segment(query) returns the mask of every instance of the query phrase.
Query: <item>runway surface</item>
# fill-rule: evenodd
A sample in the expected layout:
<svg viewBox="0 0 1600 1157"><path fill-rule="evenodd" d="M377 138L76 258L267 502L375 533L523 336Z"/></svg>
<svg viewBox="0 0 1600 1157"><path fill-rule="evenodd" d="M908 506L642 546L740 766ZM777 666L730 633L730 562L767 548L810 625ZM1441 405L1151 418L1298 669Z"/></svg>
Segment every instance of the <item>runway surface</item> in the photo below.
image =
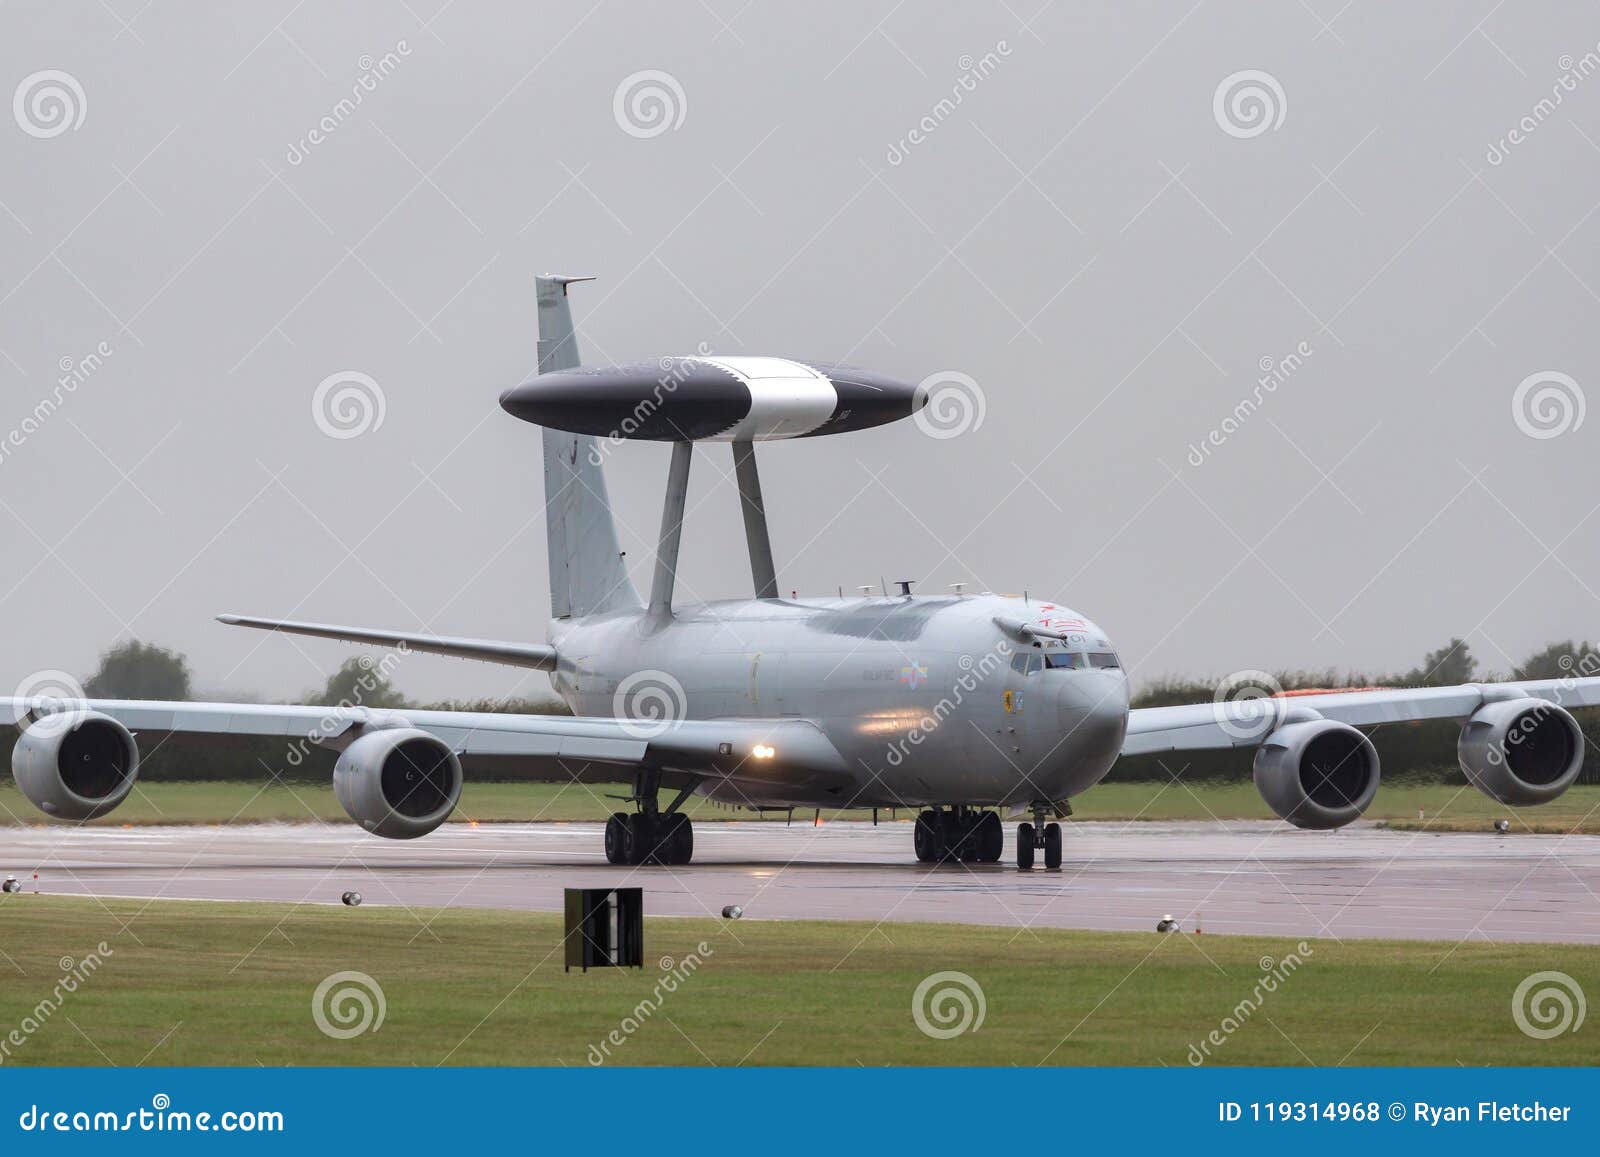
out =
<svg viewBox="0 0 1600 1157"><path fill-rule="evenodd" d="M396 842L365 835L351 825L0 829L0 870L48 893L153 898L337 903L343 890L358 890L368 904L559 911L564 887L643 885L651 915L714 916L726 905L741 905L747 919L827 919L956 922L1018 927L1148 930L1169 911L1188 929L1221 934L1600 942L1600 837L1402 833L1361 825L1330 833L1301 832L1276 823L1070 823L1062 870L1021 872L1009 864L927 866L912 860L910 825L719 823L696 824L695 864L679 868L619 868L604 863L598 824L450 824L420 841Z"/></svg>

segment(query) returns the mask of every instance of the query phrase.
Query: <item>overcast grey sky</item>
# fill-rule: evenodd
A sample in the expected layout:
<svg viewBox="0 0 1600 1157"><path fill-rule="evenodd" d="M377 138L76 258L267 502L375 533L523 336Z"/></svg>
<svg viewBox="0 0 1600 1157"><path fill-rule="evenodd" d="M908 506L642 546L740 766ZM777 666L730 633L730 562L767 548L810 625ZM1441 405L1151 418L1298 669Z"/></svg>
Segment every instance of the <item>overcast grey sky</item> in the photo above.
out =
<svg viewBox="0 0 1600 1157"><path fill-rule="evenodd" d="M573 299L586 360L623 360L696 349L851 360L912 381L943 370L968 375L983 394L983 423L955 438L931 439L913 424L763 449L781 587L816 595L887 577L1051 594L1102 622L1138 675L1304 666L1400 669L1455 632L1501 669L1546 639L1600 634L1600 525L1593 449L1600 418L1578 419L1599 374L1600 20L1591 4L1098 3L892 4L527 4L12 2L0 10L0 78L16 98L0 132L0 685L47 667L89 673L100 648L129 633L186 651L200 687L287 695L317 685L349 648L222 628L221 610L538 641L548 612L538 433L499 411L496 394L532 371L535 271L597 274ZM750 590L726 447L697 456L679 597L736 597ZM613 454L607 470L636 576L645 588L666 452L641 445ZM403 691L422 698L543 690L544 677L417 656L398 675ZM330 438L313 417L318 383L349 370L378 383L384 420L356 437ZM1260 364L1309 350L1274 389L1259 389ZM102 346L111 352L72 390L55 379ZM628 100L641 85L667 94L663 122Z"/></svg>

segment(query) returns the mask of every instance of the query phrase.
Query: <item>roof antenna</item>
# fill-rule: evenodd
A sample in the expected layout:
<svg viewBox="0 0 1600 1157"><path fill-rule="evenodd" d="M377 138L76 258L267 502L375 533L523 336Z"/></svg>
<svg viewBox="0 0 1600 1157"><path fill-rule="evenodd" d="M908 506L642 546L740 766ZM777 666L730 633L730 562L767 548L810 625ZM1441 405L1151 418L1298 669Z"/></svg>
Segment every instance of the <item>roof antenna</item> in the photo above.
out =
<svg viewBox="0 0 1600 1157"><path fill-rule="evenodd" d="M887 598L887 589L886 582L883 576L880 574L880 587L883 597Z"/></svg>
<svg viewBox="0 0 1600 1157"><path fill-rule="evenodd" d="M917 580L903 579L897 581L900 595L907 598L911 597L912 589L912 584Z"/></svg>

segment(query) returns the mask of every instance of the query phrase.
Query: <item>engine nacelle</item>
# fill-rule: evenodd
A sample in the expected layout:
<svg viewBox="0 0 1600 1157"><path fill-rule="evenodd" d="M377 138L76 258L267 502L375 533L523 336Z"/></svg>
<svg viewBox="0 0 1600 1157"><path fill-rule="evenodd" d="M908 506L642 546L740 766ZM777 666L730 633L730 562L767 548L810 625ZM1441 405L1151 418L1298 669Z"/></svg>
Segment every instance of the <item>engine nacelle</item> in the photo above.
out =
<svg viewBox="0 0 1600 1157"><path fill-rule="evenodd" d="M1324 719L1313 719L1281 725L1269 734L1258 748L1253 765L1254 781L1261 795L1278 816L1300 828L1322 830L1340 827L1359 818L1375 797L1380 777L1380 762L1375 748L1366 735L1348 724Z"/></svg>
<svg viewBox="0 0 1600 1157"><path fill-rule="evenodd" d="M13 775L20 791L40 810L53 818L79 821L97 818L112 811L126 798L135 784L139 763L138 747L130 731L115 719L89 710L65 710L40 716L24 724L12 754Z"/></svg>
<svg viewBox="0 0 1600 1157"><path fill-rule="evenodd" d="M337 797L350 817L371 833L390 839L412 839L428 834L445 822L456 807L464 781L459 759L449 745L429 733L410 727L395 727L371 731L357 738L338 758L332 780Z"/></svg>
<svg viewBox="0 0 1600 1157"><path fill-rule="evenodd" d="M1581 728L1568 712L1556 704L1533 698L1516 698L1487 703L1463 725L1458 742L1458 761L1468 780L1488 797L1512 806L1530 806L1549 802L1560 796L1577 779L1584 759L1585 743Z"/></svg>

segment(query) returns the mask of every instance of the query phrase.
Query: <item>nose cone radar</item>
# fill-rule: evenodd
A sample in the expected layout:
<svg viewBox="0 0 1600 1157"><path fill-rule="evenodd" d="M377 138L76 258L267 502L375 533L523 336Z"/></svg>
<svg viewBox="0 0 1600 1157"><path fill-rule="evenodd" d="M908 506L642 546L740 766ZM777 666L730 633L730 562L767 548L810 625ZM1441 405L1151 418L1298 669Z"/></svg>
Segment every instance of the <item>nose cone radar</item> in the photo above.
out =
<svg viewBox="0 0 1600 1157"><path fill-rule="evenodd" d="M609 366L585 366L543 374L502 394L499 402L510 415L539 425L594 436L663 441L751 441L817 436L869 428L910 416L925 403L916 386L859 368L764 357L709 358L693 356Z"/></svg>

